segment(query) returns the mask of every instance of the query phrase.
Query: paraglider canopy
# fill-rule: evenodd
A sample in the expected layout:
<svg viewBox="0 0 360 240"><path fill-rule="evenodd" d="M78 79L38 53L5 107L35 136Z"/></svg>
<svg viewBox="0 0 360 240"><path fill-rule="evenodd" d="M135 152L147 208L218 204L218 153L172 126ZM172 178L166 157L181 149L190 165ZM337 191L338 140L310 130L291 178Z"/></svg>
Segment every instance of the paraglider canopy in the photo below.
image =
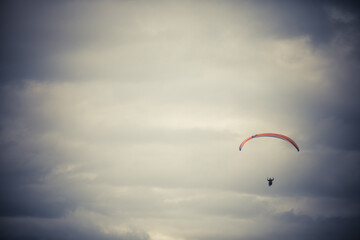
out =
<svg viewBox="0 0 360 240"><path fill-rule="evenodd" d="M246 142L254 138L261 137L273 137L281 139L286 141L290 143L299 151L299 148L295 141L290 138L286 136L281 134L271 133L259 133L261 134L256 134L252 136L249 137L242 142L239 148L240 152L241 151Z"/></svg>

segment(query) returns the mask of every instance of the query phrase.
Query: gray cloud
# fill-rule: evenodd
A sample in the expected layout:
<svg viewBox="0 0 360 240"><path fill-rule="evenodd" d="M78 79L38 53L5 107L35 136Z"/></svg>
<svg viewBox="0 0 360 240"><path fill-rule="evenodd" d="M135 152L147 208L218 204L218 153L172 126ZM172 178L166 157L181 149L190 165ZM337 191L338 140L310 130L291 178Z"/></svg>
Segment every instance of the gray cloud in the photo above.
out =
<svg viewBox="0 0 360 240"><path fill-rule="evenodd" d="M359 130L358 82L357 78L359 53L359 7L349 2L324 1L293 3L282 1L169 2L153 1L130 2L126 1L86 2L80 1L34 2L14 1L2 3L1 40L0 131L1 173L0 206L1 236L8 239L141 239L164 240L195 239L279 239L358 238L359 210L359 144L356 140ZM268 131L281 132L295 139L302 150L298 153L283 141L263 139L249 143L241 153L236 149L243 139L255 133ZM265 178L270 175L276 178L274 186L267 188Z"/></svg>
<svg viewBox="0 0 360 240"><path fill-rule="evenodd" d="M149 239L149 236L144 232L134 229L129 228L121 234L116 235L106 233L91 224L85 225L59 219L35 219L19 218L17 219L2 219L1 222L3 229L1 232L1 236L7 239L37 239L41 238L52 239L88 239L95 240L99 239L120 240L144 240ZM12 231L6 230L8 229L12 229Z"/></svg>

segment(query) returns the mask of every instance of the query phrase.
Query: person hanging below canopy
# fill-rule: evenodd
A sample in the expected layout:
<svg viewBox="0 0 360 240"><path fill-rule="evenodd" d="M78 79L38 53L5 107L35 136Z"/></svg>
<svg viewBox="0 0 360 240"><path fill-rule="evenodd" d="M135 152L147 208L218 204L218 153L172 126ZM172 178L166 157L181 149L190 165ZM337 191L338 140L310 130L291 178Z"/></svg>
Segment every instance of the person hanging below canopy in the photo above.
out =
<svg viewBox="0 0 360 240"><path fill-rule="evenodd" d="M267 178L269 188L271 186L272 186L274 179L275 178Z"/></svg>

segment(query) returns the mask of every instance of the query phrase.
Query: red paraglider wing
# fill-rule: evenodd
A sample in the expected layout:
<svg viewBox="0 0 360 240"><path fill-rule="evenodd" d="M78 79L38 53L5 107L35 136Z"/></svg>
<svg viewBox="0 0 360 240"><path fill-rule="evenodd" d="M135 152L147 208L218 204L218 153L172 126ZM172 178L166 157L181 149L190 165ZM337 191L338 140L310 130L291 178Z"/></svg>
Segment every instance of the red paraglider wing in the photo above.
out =
<svg viewBox="0 0 360 240"><path fill-rule="evenodd" d="M273 133L259 133L261 134L256 134L244 140L241 144L239 148L240 152L241 151L245 143L250 140L254 138L261 137L272 137L279 138L283 140L287 141L293 145L297 150L298 152L299 150L299 148L295 141L288 137L284 135Z"/></svg>

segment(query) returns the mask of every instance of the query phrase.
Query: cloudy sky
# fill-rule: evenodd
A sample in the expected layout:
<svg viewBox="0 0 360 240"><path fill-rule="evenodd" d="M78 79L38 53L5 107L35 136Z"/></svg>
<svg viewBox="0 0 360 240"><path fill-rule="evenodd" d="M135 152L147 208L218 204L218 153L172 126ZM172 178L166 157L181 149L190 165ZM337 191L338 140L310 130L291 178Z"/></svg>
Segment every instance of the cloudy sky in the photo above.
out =
<svg viewBox="0 0 360 240"><path fill-rule="evenodd" d="M0 52L0 234L2 239L90 239L148 240L329 239L360 239L360 143L357 136L360 132L360 83L359 79L360 49L360 8L356 5L333 1L76 1L15 1L1 2ZM299 143L300 153L285 141L269 138L253 139L240 151L239 144L248 136L262 132L274 132L287 135ZM274 186L267 187L266 177L275 177Z"/></svg>

